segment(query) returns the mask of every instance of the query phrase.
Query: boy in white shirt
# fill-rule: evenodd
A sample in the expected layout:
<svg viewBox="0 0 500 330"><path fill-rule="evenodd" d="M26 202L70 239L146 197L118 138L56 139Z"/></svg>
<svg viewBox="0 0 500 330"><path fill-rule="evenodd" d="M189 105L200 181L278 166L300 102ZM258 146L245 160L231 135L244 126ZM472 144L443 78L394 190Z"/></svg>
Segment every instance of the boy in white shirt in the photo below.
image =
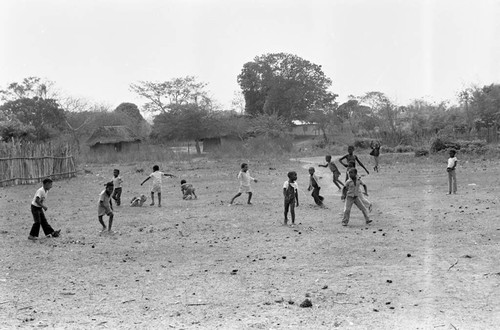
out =
<svg viewBox="0 0 500 330"><path fill-rule="evenodd" d="M174 175L166 173L159 171L159 166L154 164L153 169L153 173L150 174L141 184L141 186L147 181L152 178L153 180L152 186L151 189L151 197L152 201L150 205L150 206L154 206L154 193L156 192L158 196L158 207L161 207L161 199L162 181L162 177L165 176L174 177Z"/></svg>
<svg viewBox="0 0 500 330"><path fill-rule="evenodd" d="M245 191L248 195L248 199L247 204L251 205L252 191L250 186L250 182L252 181L257 182L256 178L251 177L248 171L248 164L244 163L241 164L241 169L238 175L238 179L240 183L239 190L237 194L232 198L229 205L232 205L235 199L240 196Z"/></svg>
<svg viewBox="0 0 500 330"><path fill-rule="evenodd" d="M449 190L448 194L456 194L457 192L456 169L455 171L457 164L458 160L455 155L456 155L456 150L452 149L449 151L449 155L447 167L448 176Z"/></svg>
<svg viewBox="0 0 500 330"><path fill-rule="evenodd" d="M112 199L114 199L116 203L117 206L120 206L121 202L122 186L123 180L120 175L119 177L120 172L118 169L114 169L113 173L113 177L111 181L113 182L114 186L114 190L112 194Z"/></svg>
<svg viewBox="0 0 500 330"><path fill-rule="evenodd" d="M33 240L37 240L38 238L40 227L41 226L44 232L47 237L58 237L60 234L60 230L55 230L49 225L44 213L48 208L45 204L48 192L52 187L53 181L49 178L43 179L43 186L37 190L33 199L31 203L31 211L33 216L34 222L31 229L28 239Z"/></svg>

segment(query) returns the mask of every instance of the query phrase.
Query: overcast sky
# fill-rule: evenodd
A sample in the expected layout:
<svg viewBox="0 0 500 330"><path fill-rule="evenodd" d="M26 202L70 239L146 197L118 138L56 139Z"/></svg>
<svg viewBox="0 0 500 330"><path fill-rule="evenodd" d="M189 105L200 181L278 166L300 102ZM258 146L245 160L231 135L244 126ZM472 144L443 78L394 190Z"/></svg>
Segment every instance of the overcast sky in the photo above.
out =
<svg viewBox="0 0 500 330"><path fill-rule="evenodd" d="M145 103L129 90L129 85L138 81L163 81L191 75L206 83L212 96L227 109L230 105L234 92L238 90L237 77L245 63L262 54L278 52L292 53L321 66L324 72L333 82L331 90L339 95L339 101L345 101L350 94L358 96L370 91L382 91L398 104L405 104L414 99L423 98L433 101L454 100L459 89L472 85L483 85L500 82L500 0L376 0L124 0L0 0L0 87L5 88L10 82L20 82L24 77L35 76L53 81L64 94L116 106L123 102Z"/></svg>

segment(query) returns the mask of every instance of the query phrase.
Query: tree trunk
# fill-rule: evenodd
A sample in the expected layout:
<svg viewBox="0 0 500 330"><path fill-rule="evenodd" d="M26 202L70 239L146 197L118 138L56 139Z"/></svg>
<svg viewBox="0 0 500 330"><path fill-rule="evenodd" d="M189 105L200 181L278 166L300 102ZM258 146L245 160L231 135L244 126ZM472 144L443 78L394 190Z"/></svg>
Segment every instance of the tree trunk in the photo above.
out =
<svg viewBox="0 0 500 330"><path fill-rule="evenodd" d="M199 140L195 140L195 145L198 156L199 155L201 154L201 150L199 142Z"/></svg>

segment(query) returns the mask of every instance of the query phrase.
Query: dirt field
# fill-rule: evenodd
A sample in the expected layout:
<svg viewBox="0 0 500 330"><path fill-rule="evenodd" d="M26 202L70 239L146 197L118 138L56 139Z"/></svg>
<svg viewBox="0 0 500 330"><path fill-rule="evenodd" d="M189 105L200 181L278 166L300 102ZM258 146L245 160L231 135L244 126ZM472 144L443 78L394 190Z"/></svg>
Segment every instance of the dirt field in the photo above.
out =
<svg viewBox="0 0 500 330"><path fill-rule="evenodd" d="M163 207L150 207L149 182L141 188L140 183L150 172L152 165L117 165L84 167L88 171L71 180L55 182L47 201L49 221L53 227L62 229L62 236L31 242L27 238L32 221L29 205L38 185L0 188L0 328L113 329L481 329L497 329L500 322L500 266L498 261L500 242L500 162L481 160L459 164L457 172L459 191L457 195L447 195L446 157L442 162L412 158L386 165L389 156L381 155L381 171L364 177L374 206L371 225L365 225L360 211L354 206L349 227L341 227L342 202L326 168L317 168L327 209L317 208L307 190L308 178L307 167L324 161L322 157L286 162L250 161L250 173L260 181L254 184L254 205L246 205L246 196L241 196L231 208L226 205L237 190L238 159L230 163L201 159L185 163L161 164L161 169L178 176L163 183ZM115 207L114 235L100 235L96 213L97 197L117 166L124 178L123 206ZM283 226L282 186L290 169L298 172L300 206L296 209L299 225L294 228ZM182 201L179 181L183 178L195 185L199 199ZM130 208L127 202L141 192L148 196L146 207ZM306 298L312 302L312 308L299 307Z"/></svg>

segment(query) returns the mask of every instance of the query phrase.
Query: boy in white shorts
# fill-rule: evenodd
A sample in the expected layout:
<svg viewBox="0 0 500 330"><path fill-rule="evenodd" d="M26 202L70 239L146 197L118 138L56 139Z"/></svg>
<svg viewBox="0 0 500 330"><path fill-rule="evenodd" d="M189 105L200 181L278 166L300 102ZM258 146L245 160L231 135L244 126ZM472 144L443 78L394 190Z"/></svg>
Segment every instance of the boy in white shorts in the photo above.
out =
<svg viewBox="0 0 500 330"><path fill-rule="evenodd" d="M158 199L158 207L161 207L161 199L162 181L162 177L165 176L174 177L174 175L166 173L159 171L159 166L154 164L153 169L153 173L150 174L141 184L141 186L147 181L152 178L153 180L151 190L151 197L152 201L150 205L150 206L154 206L154 194L157 193Z"/></svg>

